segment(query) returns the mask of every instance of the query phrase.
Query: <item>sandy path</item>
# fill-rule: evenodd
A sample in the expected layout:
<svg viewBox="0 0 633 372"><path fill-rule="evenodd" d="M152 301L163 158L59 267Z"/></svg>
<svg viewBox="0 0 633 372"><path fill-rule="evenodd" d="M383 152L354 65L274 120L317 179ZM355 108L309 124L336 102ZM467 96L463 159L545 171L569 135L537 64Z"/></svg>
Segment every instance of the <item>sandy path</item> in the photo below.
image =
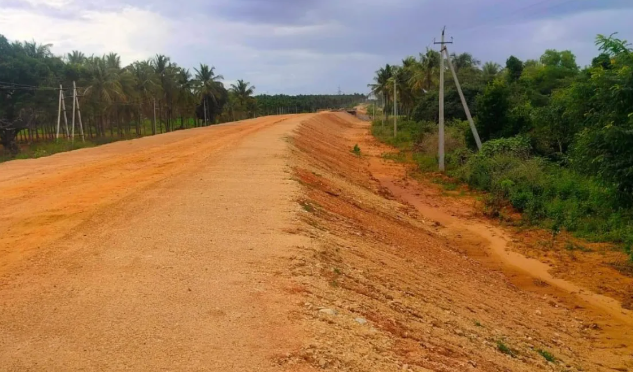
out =
<svg viewBox="0 0 633 372"><path fill-rule="evenodd" d="M283 275L285 260L305 238L283 232L295 224L297 185L289 179L287 145L284 139L301 121L301 116L286 118L265 118L239 124L183 132L63 154L45 159L0 166L0 201L3 206L0 237L0 370L182 370L255 371L280 370L275 359L299 349L302 334L290 324L292 296L285 289L288 284Z"/></svg>

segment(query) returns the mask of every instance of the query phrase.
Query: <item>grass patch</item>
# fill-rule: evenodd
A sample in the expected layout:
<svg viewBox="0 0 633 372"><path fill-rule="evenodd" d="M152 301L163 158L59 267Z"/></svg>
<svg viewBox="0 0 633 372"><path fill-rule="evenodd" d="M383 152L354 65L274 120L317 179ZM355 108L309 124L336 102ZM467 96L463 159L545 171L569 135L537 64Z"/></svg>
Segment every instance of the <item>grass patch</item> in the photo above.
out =
<svg viewBox="0 0 633 372"><path fill-rule="evenodd" d="M432 179L432 182L436 184L440 185L446 190L451 191L455 191L459 187L460 183L452 180L439 177L437 177Z"/></svg>
<svg viewBox="0 0 633 372"><path fill-rule="evenodd" d="M502 353L510 356L514 358L516 355L515 351L513 350L502 341L500 340L498 341L497 342L497 349Z"/></svg>
<svg viewBox="0 0 633 372"><path fill-rule="evenodd" d="M316 208L310 203L306 201L300 201L299 203L301 206L306 212L313 213L316 211Z"/></svg>
<svg viewBox="0 0 633 372"><path fill-rule="evenodd" d="M568 241L565 245L565 249L569 251L579 251L587 253L589 252L593 252L594 251L582 245L573 243L574 242Z"/></svg>
<svg viewBox="0 0 633 372"><path fill-rule="evenodd" d="M541 349L538 349L537 352L539 354L546 360L549 362L556 363L557 359L549 352Z"/></svg>
<svg viewBox="0 0 633 372"><path fill-rule="evenodd" d="M407 162L407 158L405 153L403 152L399 152L395 153L384 153L380 156L384 159L394 161L396 162L403 163Z"/></svg>
<svg viewBox="0 0 633 372"><path fill-rule="evenodd" d="M20 153L13 157L9 155L4 155L0 156L0 162L8 161L16 159L32 159L44 157L59 153L85 148L88 148L98 146L99 144L93 141L89 141L83 142L79 140L73 143L61 139L57 142L40 142L31 144L26 148L22 149Z"/></svg>

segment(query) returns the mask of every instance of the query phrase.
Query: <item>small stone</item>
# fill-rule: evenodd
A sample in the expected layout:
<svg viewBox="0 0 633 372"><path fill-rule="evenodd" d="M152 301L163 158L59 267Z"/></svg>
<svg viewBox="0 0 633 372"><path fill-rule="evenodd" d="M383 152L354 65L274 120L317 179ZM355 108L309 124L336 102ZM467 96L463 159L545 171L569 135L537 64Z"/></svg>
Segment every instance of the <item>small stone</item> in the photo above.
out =
<svg viewBox="0 0 633 372"><path fill-rule="evenodd" d="M321 368L326 368L327 366L327 361L325 359L321 358L322 359L319 359L318 363Z"/></svg>
<svg viewBox="0 0 633 372"><path fill-rule="evenodd" d="M540 316L541 314L542 316L542 312L540 310L536 310L535 313L535 314Z"/></svg>
<svg viewBox="0 0 633 372"><path fill-rule="evenodd" d="M407 371L409 366L407 365L409 364L405 364L402 366L402 370L405 371Z"/></svg>
<svg viewBox="0 0 633 372"><path fill-rule="evenodd" d="M330 315L334 316L338 314L336 310L332 309L325 308L318 311Z"/></svg>
<svg viewBox="0 0 633 372"><path fill-rule="evenodd" d="M355 318L355 321L360 324L363 325L367 323L367 320L361 317L357 317L359 318Z"/></svg>

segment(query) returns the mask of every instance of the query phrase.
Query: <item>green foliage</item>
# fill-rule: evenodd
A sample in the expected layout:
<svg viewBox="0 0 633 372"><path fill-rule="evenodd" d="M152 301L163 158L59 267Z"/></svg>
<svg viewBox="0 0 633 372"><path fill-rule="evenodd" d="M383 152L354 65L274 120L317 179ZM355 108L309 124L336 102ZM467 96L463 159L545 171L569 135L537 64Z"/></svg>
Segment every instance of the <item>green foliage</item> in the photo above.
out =
<svg viewBox="0 0 633 372"><path fill-rule="evenodd" d="M477 156L491 158L498 155L504 155L526 160L530 157L532 151L529 138L522 136L515 136L517 137L506 138L502 138L486 142Z"/></svg>
<svg viewBox="0 0 633 372"><path fill-rule="evenodd" d="M359 146L357 145L359 144L355 144L354 148L350 151L355 154L355 155L360 157L361 155L361 150Z"/></svg>
<svg viewBox="0 0 633 372"><path fill-rule="evenodd" d="M476 118L476 122L480 137L483 141L515 134L513 130L509 131L508 129L513 127L511 123L511 119L509 115L510 102L509 98L510 92L506 83L500 80L497 80L486 87L483 93L477 97L477 102L478 114Z"/></svg>
<svg viewBox="0 0 633 372"><path fill-rule="evenodd" d="M511 55L506 62L506 68L508 72L508 78L510 82L515 82L521 77L523 70L524 66L521 60Z"/></svg>
<svg viewBox="0 0 633 372"><path fill-rule="evenodd" d="M597 41L600 50L609 55L611 59L607 68L601 65L588 70L588 78L581 80L571 87L570 93L583 101L571 114L575 120L583 120L583 127L577 135L571 151L573 166L583 173L596 175L603 180L615 183L628 204L633 196L633 110L630 105L633 100L633 51L626 41L599 35Z"/></svg>
<svg viewBox="0 0 633 372"><path fill-rule="evenodd" d="M633 243L633 214L630 209L623 209L614 186L608 186L568 169L564 168L540 158L529 157L530 151L525 138L518 137L487 142L480 153L471 157L464 167L452 173L472 187L490 192L490 197L487 203L493 214L498 213L506 200L515 208L522 213L526 223L539 224L552 230L553 239L563 228L581 237L597 240L628 244Z"/></svg>
<svg viewBox="0 0 633 372"><path fill-rule="evenodd" d="M439 107L438 102L439 96L437 91L431 91L421 96L412 113L412 120L417 121L426 121L437 122L439 115ZM448 86L445 93L445 120L449 121L454 120L467 120L466 115L456 87ZM483 85L464 84L462 87L465 98L470 108L472 115L477 115L476 97L482 93L484 88Z"/></svg>

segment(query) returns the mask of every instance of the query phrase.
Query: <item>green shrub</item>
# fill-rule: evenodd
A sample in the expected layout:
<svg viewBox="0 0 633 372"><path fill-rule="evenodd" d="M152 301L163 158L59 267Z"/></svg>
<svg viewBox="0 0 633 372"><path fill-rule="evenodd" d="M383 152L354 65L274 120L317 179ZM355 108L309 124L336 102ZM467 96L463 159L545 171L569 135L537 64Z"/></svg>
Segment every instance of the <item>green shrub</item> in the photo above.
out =
<svg viewBox="0 0 633 372"><path fill-rule="evenodd" d="M633 214L630 209L623 209L620 204L616 186L606 185L588 177L540 158L529 158L529 142L523 137L514 138L490 141L484 145L483 151L469 158L465 165L451 173L472 187L491 193L485 200L486 213L496 217L505 199L516 209L521 212L526 223L540 225L551 230L553 240L563 229L574 233L577 236L597 241L609 241L633 247Z"/></svg>
<svg viewBox="0 0 633 372"><path fill-rule="evenodd" d="M517 137L495 139L484 143L480 152L480 156L490 157L501 154L510 156L521 159L528 159L532 151L529 137L522 136L515 136Z"/></svg>
<svg viewBox="0 0 633 372"><path fill-rule="evenodd" d="M355 144L354 148L350 151L355 154L355 155L360 157L361 153L361 150L359 146L357 145L359 144Z"/></svg>

